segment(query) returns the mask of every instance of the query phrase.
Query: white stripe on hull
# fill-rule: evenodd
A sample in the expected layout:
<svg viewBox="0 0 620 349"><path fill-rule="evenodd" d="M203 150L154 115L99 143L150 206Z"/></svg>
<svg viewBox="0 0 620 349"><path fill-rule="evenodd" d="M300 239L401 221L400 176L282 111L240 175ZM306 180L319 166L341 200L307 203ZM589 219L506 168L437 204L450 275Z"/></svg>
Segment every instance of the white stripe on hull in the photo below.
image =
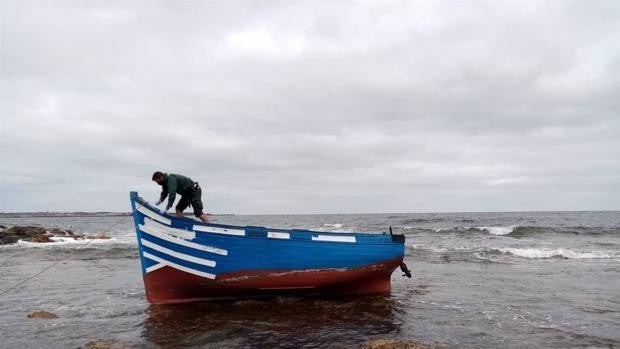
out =
<svg viewBox="0 0 620 349"><path fill-rule="evenodd" d="M170 256L186 261L207 266L211 267L215 267L216 263L215 261L208 260L185 254L174 251L146 240L142 239L142 245L163 253Z"/></svg>
<svg viewBox="0 0 620 349"><path fill-rule="evenodd" d="M147 252L142 253L146 259L147 258L173 268L189 273L199 276L211 279L215 279L215 274L208 273L197 270L180 265L166 260L151 254Z"/></svg>
<svg viewBox="0 0 620 349"><path fill-rule="evenodd" d="M136 208L138 211L151 218L167 225L171 225L171 220L160 215L146 208L146 207L142 205L136 204L137 208Z"/></svg>
<svg viewBox="0 0 620 349"><path fill-rule="evenodd" d="M157 231L163 233L187 240L191 240L195 238L196 234L195 232L166 226L159 223L154 220L145 217L144 225Z"/></svg>
<svg viewBox="0 0 620 349"><path fill-rule="evenodd" d="M166 265L162 263L159 263L147 268L146 269L146 273L148 273L154 271L163 267L166 266Z"/></svg>
<svg viewBox="0 0 620 349"><path fill-rule="evenodd" d="M279 239L290 239L290 234L285 232L268 232L267 236L268 238Z"/></svg>
<svg viewBox="0 0 620 349"><path fill-rule="evenodd" d="M244 236L245 236L245 230L239 229L226 228L222 228L206 226L198 225L194 225L192 229L192 230L197 231L212 233L229 235Z"/></svg>
<svg viewBox="0 0 620 349"><path fill-rule="evenodd" d="M223 255L227 255L229 251L221 249L205 245L199 244L176 238L167 234L161 233L155 230L148 226L143 225L139 225L139 229L143 232L154 236L169 242L180 245L203 251L216 254Z"/></svg>
<svg viewBox="0 0 620 349"><path fill-rule="evenodd" d="M354 236L343 236L323 235L319 235L317 236L312 236L312 240L315 241L325 241L338 242L342 242L355 243L356 241L356 237Z"/></svg>

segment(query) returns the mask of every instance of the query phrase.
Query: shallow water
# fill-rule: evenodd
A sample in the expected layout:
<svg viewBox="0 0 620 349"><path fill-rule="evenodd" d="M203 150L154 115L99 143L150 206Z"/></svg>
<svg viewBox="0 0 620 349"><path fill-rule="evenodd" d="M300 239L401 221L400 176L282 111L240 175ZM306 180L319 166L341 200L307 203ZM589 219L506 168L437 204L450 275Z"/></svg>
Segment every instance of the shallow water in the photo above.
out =
<svg viewBox="0 0 620 349"><path fill-rule="evenodd" d="M244 300L175 306L152 306L145 299L131 217L1 218L0 225L31 224L69 229L86 234L99 233L114 225L108 233L113 239L92 242L84 248L85 242L42 244L21 243L0 247L0 293L55 263L54 267L0 297L0 332L3 348L77 348L92 340L117 340L145 348L204 347L257 348L283 347L298 348L352 348L372 339L387 338L407 339L459 348L524 348L618 347L620 343L620 212L556 212L552 213L490 213L355 215L222 216L213 217L216 223L339 231L385 231L390 224L396 231L407 235L406 262L413 271L414 279L403 278L398 270L392 276L393 291L390 296L381 296L327 299L283 297L259 300ZM60 317L52 320L28 319L26 315L35 310L47 310Z"/></svg>

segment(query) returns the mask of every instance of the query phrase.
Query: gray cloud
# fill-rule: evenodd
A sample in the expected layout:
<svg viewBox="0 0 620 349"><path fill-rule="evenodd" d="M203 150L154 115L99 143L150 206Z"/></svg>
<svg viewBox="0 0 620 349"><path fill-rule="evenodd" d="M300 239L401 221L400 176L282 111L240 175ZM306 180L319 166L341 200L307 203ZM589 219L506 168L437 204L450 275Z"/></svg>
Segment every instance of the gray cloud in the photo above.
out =
<svg viewBox="0 0 620 349"><path fill-rule="evenodd" d="M128 210L127 191L138 190L150 201L158 195L149 175L157 169L186 174L203 184L208 211L247 213L341 212L379 212L618 209L620 131L618 95L620 91L620 4L613 1L520 1L460 3L335 1L329 4L312 2L83 2L5 1L0 3L0 162L4 184L0 190L0 211L65 210Z"/></svg>

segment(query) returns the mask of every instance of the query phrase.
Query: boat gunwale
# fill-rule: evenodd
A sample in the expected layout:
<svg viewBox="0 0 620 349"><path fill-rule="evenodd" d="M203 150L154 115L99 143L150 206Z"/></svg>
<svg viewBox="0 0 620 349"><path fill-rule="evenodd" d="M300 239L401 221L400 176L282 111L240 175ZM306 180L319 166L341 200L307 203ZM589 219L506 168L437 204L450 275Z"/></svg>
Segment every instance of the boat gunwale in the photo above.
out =
<svg viewBox="0 0 620 349"><path fill-rule="evenodd" d="M224 234L227 238L254 239L264 239L288 241L310 241L314 243L335 243L350 244L349 242L327 241L295 238L285 239L269 238L266 236L255 236L248 234L248 231L255 230L260 230L266 233L270 232L300 234L309 235L317 234L338 237L345 237L347 236L360 237L367 241L356 241L357 244L376 244L380 245L391 244L404 244L404 234L390 234L386 232L340 232L318 231L302 229L294 229L272 228L260 226L241 226L213 223L207 223L186 217L179 217L166 213L162 214L150 203L139 196L137 192L131 191L131 199L154 213L162 216L171 221L169 225L159 222L158 223L167 226L172 226L173 220L188 226L189 230L198 234L204 234L223 235L218 233L201 231L192 229L194 225L217 228L242 230L246 233L242 236ZM379 241L369 241L366 239L375 239ZM135 215L137 209L131 215Z"/></svg>

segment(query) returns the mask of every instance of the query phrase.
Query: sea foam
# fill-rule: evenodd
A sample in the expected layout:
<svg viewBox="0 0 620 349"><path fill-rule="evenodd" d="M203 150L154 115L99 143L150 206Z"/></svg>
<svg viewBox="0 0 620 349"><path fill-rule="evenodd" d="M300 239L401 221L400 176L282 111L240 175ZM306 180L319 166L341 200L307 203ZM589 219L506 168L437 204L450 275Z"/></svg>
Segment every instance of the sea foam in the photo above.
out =
<svg viewBox="0 0 620 349"><path fill-rule="evenodd" d="M346 227L341 223L323 223L322 226L315 229L316 231L329 232L340 232L344 233L356 231L355 230L354 228Z"/></svg>
<svg viewBox="0 0 620 349"><path fill-rule="evenodd" d="M77 239L70 237L50 237L51 242L33 242L19 239L15 245L26 248L67 248L79 248L87 245L91 247L95 246L125 244L137 244L135 240L130 239L126 239L122 237L112 237L105 239Z"/></svg>
<svg viewBox="0 0 620 349"><path fill-rule="evenodd" d="M485 231L493 235L506 235L510 234L514 231L517 226L493 226L489 227L482 227L476 228Z"/></svg>
<svg viewBox="0 0 620 349"><path fill-rule="evenodd" d="M494 226L474 227L470 227L466 226L462 227L446 228L438 228L432 229L436 232L446 232L450 231L459 232L465 232L469 231L478 232L482 232L490 234L499 236L504 235L508 235L514 232L518 226L514 225L509 226Z"/></svg>
<svg viewBox="0 0 620 349"><path fill-rule="evenodd" d="M500 248L499 251L523 258L534 259L560 258L569 259L611 259L620 258L619 252L603 251L576 251L564 248L557 248L553 249L547 248Z"/></svg>

